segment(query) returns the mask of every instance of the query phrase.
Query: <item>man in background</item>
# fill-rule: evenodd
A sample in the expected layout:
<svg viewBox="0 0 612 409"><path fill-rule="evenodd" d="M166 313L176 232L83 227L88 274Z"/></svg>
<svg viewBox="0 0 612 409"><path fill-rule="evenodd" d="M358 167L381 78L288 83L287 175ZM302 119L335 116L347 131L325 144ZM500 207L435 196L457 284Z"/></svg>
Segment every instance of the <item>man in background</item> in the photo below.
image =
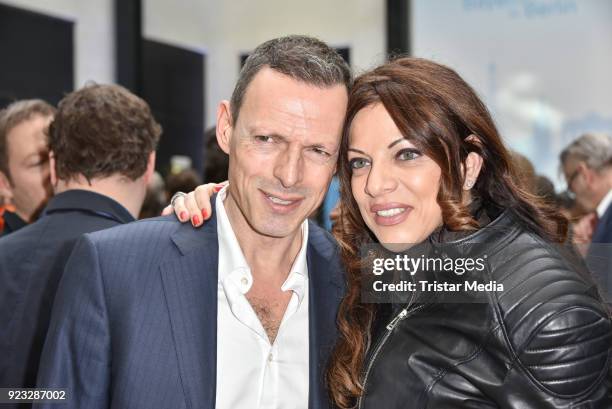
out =
<svg viewBox="0 0 612 409"><path fill-rule="evenodd" d="M34 99L17 101L0 111L0 199L0 236L9 234L34 221L52 193L49 178L49 172L47 138L46 132L55 112L55 108L42 100Z"/></svg>
<svg viewBox="0 0 612 409"><path fill-rule="evenodd" d="M67 95L59 104L59 108L49 128L50 178L55 194L37 221L0 240L0 357L0 387L34 387L40 355L47 330L52 303L67 260L78 237L85 233L96 231L132 221L137 217L144 199L147 183L154 171L155 151L161 131L145 102L122 87L111 85L90 85Z"/></svg>
<svg viewBox="0 0 612 409"><path fill-rule="evenodd" d="M577 204L588 214L575 227L575 233L584 241L588 243L587 262L608 303L612 302L612 136L604 134L590 134L582 135L563 150L560 156L561 164L569 191L574 193Z"/></svg>

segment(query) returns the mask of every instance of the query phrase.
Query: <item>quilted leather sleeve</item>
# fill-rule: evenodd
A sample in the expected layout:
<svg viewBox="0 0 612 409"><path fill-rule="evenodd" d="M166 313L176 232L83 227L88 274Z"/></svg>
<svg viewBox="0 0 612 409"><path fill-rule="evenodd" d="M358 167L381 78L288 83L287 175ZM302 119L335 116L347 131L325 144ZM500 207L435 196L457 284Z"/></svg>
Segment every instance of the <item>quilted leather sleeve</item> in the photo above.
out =
<svg viewBox="0 0 612 409"><path fill-rule="evenodd" d="M504 284L504 290L497 298L503 323L510 346L518 361L512 364L517 371L511 371L510 377L523 373L526 389L534 388L544 393L535 395L544 402L551 400L562 402L580 402L606 387L602 385L612 358L612 322L605 305L597 294L597 290L583 264L561 248L543 242L540 238L524 233L502 249L495 257L492 272L495 280ZM549 406L541 402L541 407Z"/></svg>
<svg viewBox="0 0 612 409"><path fill-rule="evenodd" d="M519 354L519 359L531 375L540 386L556 396L565 397L577 396L590 390L603 381L608 370L612 340L612 325L609 318L603 312L582 306L574 306L560 311L548 318L532 335Z"/></svg>

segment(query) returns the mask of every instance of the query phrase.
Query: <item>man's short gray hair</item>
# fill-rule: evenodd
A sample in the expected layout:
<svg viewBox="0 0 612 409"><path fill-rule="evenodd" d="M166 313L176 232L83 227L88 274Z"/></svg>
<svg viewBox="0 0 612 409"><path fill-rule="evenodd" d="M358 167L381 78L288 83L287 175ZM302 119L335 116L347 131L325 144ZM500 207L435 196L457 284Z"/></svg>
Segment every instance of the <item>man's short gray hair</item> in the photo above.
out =
<svg viewBox="0 0 612 409"><path fill-rule="evenodd" d="M247 59L241 71L231 98L231 111L233 124L237 121L240 109L248 86L255 76L262 68L267 67L302 82L323 88L333 86L338 84L346 86L348 92L352 83L352 77L350 69L347 64L336 51L323 42L313 37L298 35L292 35L267 41L257 47Z"/></svg>
<svg viewBox="0 0 612 409"><path fill-rule="evenodd" d="M612 165L612 136L601 133L587 133L582 135L571 143L561 152L560 156L561 164L565 164L570 158L585 162L590 169L599 170Z"/></svg>

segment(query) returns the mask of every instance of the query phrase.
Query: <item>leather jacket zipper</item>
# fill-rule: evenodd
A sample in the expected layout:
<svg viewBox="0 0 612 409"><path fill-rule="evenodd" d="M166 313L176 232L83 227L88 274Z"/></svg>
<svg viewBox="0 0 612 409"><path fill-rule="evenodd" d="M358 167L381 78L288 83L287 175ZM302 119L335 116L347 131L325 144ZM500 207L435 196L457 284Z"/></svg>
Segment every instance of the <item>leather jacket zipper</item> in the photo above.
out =
<svg viewBox="0 0 612 409"><path fill-rule="evenodd" d="M387 330L390 331L406 316L408 312L408 308L404 308L386 327Z"/></svg>
<svg viewBox="0 0 612 409"><path fill-rule="evenodd" d="M423 304L419 305L413 309L409 309L412 305L412 299L411 302L396 315L386 326L387 331L376 345L370 358L363 377L363 393L359 398L357 408L362 409L362 402L365 395L367 382L370 371L380 351L392 333L395 327L410 314L415 312L422 308Z"/></svg>

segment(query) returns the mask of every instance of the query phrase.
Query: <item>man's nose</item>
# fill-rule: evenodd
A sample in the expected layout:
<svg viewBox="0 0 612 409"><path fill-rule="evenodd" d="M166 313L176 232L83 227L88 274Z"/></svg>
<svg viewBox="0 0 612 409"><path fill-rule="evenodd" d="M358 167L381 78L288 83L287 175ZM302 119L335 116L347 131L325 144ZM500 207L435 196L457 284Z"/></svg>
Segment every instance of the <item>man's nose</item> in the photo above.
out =
<svg viewBox="0 0 612 409"><path fill-rule="evenodd" d="M301 149L298 147L289 147L278 157L276 165L274 169L274 175L281 183L286 188L290 188L302 181L304 161Z"/></svg>

